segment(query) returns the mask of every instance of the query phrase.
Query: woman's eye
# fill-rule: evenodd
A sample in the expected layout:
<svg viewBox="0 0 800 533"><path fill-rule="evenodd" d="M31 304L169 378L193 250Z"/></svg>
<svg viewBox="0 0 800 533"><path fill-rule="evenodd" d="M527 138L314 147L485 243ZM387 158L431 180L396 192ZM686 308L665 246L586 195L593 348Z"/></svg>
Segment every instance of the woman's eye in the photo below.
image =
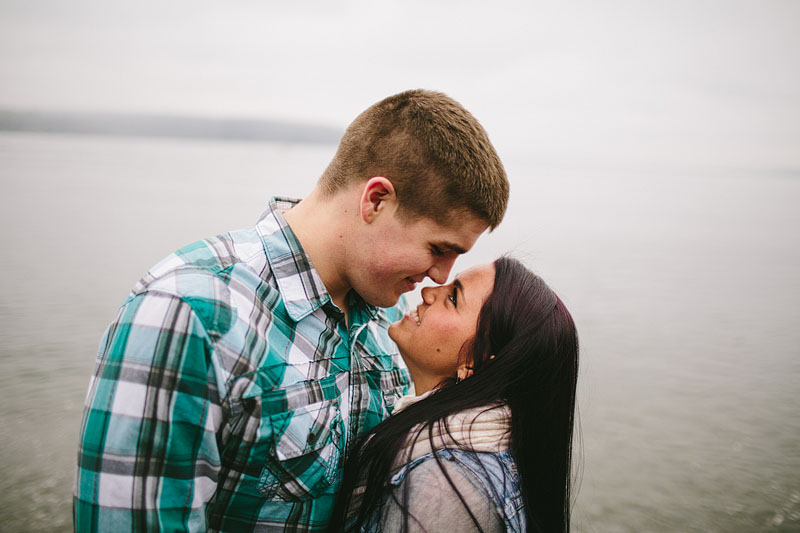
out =
<svg viewBox="0 0 800 533"><path fill-rule="evenodd" d="M457 288L454 287L450 295L448 295L448 299L452 302L453 305L457 307Z"/></svg>
<svg viewBox="0 0 800 533"><path fill-rule="evenodd" d="M432 246L431 249L432 253L436 256L440 256L444 255L444 253L440 248L436 246Z"/></svg>

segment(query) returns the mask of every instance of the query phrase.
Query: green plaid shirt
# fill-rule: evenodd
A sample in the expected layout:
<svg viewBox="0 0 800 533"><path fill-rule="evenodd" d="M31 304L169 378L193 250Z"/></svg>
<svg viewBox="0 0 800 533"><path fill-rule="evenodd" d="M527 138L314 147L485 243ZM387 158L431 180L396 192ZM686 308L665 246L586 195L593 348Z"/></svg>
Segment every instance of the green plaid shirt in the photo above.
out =
<svg viewBox="0 0 800 533"><path fill-rule="evenodd" d="M352 440L388 416L395 401L408 390L409 375L387 333L388 324L402 316L400 308L380 309L368 305L351 290L349 328L282 214L297 200L274 198L256 226L190 244L159 263L134 287L102 340L83 415L74 498L74 527L80 531L201 531L318 530L326 527L339 481L344 454Z"/></svg>

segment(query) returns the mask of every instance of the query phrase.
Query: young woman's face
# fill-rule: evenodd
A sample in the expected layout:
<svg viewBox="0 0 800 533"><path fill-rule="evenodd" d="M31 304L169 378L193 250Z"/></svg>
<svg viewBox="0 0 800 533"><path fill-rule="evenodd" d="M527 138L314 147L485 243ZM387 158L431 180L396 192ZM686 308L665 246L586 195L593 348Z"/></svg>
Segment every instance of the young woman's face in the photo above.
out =
<svg viewBox="0 0 800 533"><path fill-rule="evenodd" d="M469 363L458 359L462 346L475 335L479 313L494 284L495 268L493 262L472 268L461 274L449 285L422 288L423 303L389 327L389 335L397 344L414 380L418 395L435 386L444 379L456 377L459 365Z"/></svg>

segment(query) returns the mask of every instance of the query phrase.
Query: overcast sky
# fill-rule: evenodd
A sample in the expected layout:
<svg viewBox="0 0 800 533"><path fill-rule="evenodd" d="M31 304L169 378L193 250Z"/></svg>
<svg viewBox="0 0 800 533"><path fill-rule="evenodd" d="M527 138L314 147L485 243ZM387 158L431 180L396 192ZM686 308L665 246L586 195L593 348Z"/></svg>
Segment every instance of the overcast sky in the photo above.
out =
<svg viewBox="0 0 800 533"><path fill-rule="evenodd" d="M53 0L0 0L0 108L141 112L293 120L344 128L363 108L389 94L416 87L438 89L458 99L482 121L502 156L537 158L558 161L762 168L798 174L800 167L800 2L707 0L550 2L310 1L300 3L183 1Z"/></svg>

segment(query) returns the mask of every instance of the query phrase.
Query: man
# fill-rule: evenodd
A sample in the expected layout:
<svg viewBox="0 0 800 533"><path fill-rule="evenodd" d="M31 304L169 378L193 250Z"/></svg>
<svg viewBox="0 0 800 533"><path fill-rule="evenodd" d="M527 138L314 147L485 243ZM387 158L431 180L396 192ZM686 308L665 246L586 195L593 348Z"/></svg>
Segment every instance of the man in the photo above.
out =
<svg viewBox="0 0 800 533"><path fill-rule="evenodd" d="M249 531L279 529L303 531L325 529L345 456L352 441L386 417L409 384L408 374L387 334L388 325L402 316L397 300L426 277L443 284L457 256L469 250L486 227L494 228L503 217L509 188L503 167L481 126L464 108L443 94L418 90L394 95L370 107L347 128L335 156L313 191L302 201L274 198L255 228L235 231L184 247L154 267L134 288L103 338L84 412L74 500L75 528L80 531L179 530Z"/></svg>

